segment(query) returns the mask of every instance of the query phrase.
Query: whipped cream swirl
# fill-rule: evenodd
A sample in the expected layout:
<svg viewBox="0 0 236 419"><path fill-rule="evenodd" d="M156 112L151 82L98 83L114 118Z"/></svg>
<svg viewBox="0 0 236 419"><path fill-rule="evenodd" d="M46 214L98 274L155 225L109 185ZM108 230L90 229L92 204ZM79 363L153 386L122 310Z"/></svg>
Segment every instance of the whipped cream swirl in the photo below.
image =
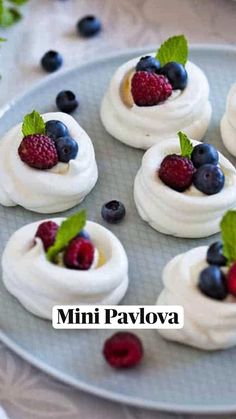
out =
<svg viewBox="0 0 236 419"><path fill-rule="evenodd" d="M236 156L236 82L231 88L228 94L227 98L226 109L221 121L221 133L223 142L228 151L234 156Z"/></svg>
<svg viewBox="0 0 236 419"><path fill-rule="evenodd" d="M163 270L163 277L164 289L161 293L157 301L157 305L181 305L184 309L184 325L183 329L175 330L159 330L159 333L165 338L206 350L211 350L224 349L236 345L236 331L235 327L236 321L236 299L231 296L223 301L214 300L202 294L197 285L200 273L205 268L209 266L206 261L207 246L200 246L177 256L170 261Z"/></svg>
<svg viewBox="0 0 236 419"><path fill-rule="evenodd" d="M3 281L8 291L19 300L24 307L34 314L43 318L51 319L53 305L105 304L109 305L118 304L126 292L128 284L128 260L122 244L114 234L104 227L88 220L85 227L98 252L102 251L106 262L97 268L93 263L92 269L85 271L75 270L53 264L47 260L41 239L34 237L38 227L42 221L29 224L19 229L12 235L7 244L2 257ZM60 225L64 218L56 218L52 220Z"/></svg>
<svg viewBox="0 0 236 419"><path fill-rule="evenodd" d="M130 107L125 104L121 94L121 87L124 79L128 73L134 70L139 58L135 58L122 65L116 72L113 77L101 105L101 120L106 130L117 139L133 147L146 149L159 142L176 136L177 131L183 131L190 137L197 140L201 139L208 127L211 116L211 105L209 101L209 85L206 76L200 68L191 62L187 62L186 67L188 75L188 83L186 87L183 91L174 91L167 101L161 104L155 106L145 107L140 107L134 104Z"/></svg>
<svg viewBox="0 0 236 419"><path fill-rule="evenodd" d="M29 166L22 161L18 154L18 148L22 140L22 123L11 129L0 141L0 204L7 206L13 206L20 205L29 210L41 213L51 213L64 211L80 203L91 190L94 186L97 180L98 174L94 151L92 143L88 135L72 117L63 113L57 112L42 115L45 122L49 120L58 120L63 122L67 127L71 136L78 142L79 150L75 159L71 160L67 163L60 162L50 170L38 170Z"/></svg>
<svg viewBox="0 0 236 419"><path fill-rule="evenodd" d="M154 228L162 233L179 237L194 238L206 237L220 231L220 222L224 213L229 209L236 208L236 171L233 165L219 152L219 164L225 176L225 183L223 189L217 194L208 196L199 191L192 185L189 189L184 192L178 192L165 185L160 179L158 175L158 170L164 157L172 153L180 154L180 149L179 140L175 139L169 139L150 148L145 154L143 158L141 167L136 177L134 187L134 198L140 216ZM196 141L192 141L194 146L200 143Z"/></svg>

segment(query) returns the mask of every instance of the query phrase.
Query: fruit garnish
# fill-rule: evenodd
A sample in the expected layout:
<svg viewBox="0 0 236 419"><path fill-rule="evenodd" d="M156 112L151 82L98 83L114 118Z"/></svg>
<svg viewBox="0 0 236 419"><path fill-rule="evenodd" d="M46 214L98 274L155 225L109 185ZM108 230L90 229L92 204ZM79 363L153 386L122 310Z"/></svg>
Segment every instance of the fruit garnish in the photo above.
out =
<svg viewBox="0 0 236 419"><path fill-rule="evenodd" d="M178 35L169 38L161 45L156 54L156 59L158 59L162 67L166 64L172 62L176 62L185 66L186 63L188 59L188 44L187 40L184 35Z"/></svg>
<svg viewBox="0 0 236 419"><path fill-rule="evenodd" d="M131 81L131 90L132 96L134 101L137 106L154 106L160 103L165 101L170 96L172 92L172 88L169 82L166 77L152 73L144 71L139 71L134 74Z"/></svg>
<svg viewBox="0 0 236 419"><path fill-rule="evenodd" d="M113 201L108 202L102 206L101 214L103 219L107 222L115 224L115 223L119 223L125 216L126 212L124 204L119 201L115 200L111 200Z"/></svg>
<svg viewBox="0 0 236 419"><path fill-rule="evenodd" d="M45 127L45 131L46 135L53 139L54 141L58 138L68 136L69 134L68 128L67 127L62 121L56 120L50 120L46 122Z"/></svg>
<svg viewBox="0 0 236 419"><path fill-rule="evenodd" d="M227 265L229 266L234 262L236 262L236 212L235 210L231 210L226 213L222 219L220 226L221 230L221 234L223 243L223 254L225 257L227 261Z"/></svg>
<svg viewBox="0 0 236 419"><path fill-rule="evenodd" d="M218 266L215 266L211 265L203 270L200 274L198 285L198 286L202 293L206 295L211 298L218 300L223 300L227 297L228 293L225 276Z"/></svg>
<svg viewBox="0 0 236 419"><path fill-rule="evenodd" d="M236 262L234 262L230 268L227 275L226 280L227 284L227 288L230 294L236 297Z"/></svg>
<svg viewBox="0 0 236 419"><path fill-rule="evenodd" d="M191 155L191 159L195 167L198 168L203 165L206 164L212 164L217 165L219 160L219 154L215 147L211 144L203 143L204 144L199 144L194 147Z"/></svg>
<svg viewBox="0 0 236 419"><path fill-rule="evenodd" d="M27 164L27 165L36 169L43 170L51 169L53 167L58 163L58 157L56 148L54 143L52 139L46 135L40 134L32 134L23 138L18 149L18 153L22 161Z"/></svg>
<svg viewBox="0 0 236 419"><path fill-rule="evenodd" d="M225 181L225 177L223 172L222 172L221 168L213 164L206 164L204 165L203 165L197 169L193 176L193 183L195 187L203 193L207 195L213 195L218 193L223 189Z"/></svg>
<svg viewBox="0 0 236 419"><path fill-rule="evenodd" d="M52 262L54 261L56 256L67 247L70 242L75 238L84 227L86 223L86 212L87 211L83 210L75 214L74 214L62 222L57 232L56 238L54 244L48 248L47 253L47 259Z"/></svg>
<svg viewBox="0 0 236 419"><path fill-rule="evenodd" d="M161 67L160 63L155 57L151 56L145 56L140 59L136 66L136 72L139 71L144 71L158 73Z"/></svg>
<svg viewBox="0 0 236 419"><path fill-rule="evenodd" d="M100 20L96 17L92 15L88 15L79 20L77 24L77 30L80 35L84 37L91 37L97 34L101 31L102 27Z"/></svg>
<svg viewBox="0 0 236 419"><path fill-rule="evenodd" d="M60 162L68 163L71 159L75 159L78 153L79 148L77 143L74 139L69 136L64 136L66 137L61 137L56 139L55 141L56 151L57 149L58 158Z"/></svg>
<svg viewBox="0 0 236 419"><path fill-rule="evenodd" d="M174 154L170 155L167 155L162 162L160 168L158 172L159 177L165 185L169 186L172 189L179 192L183 192L191 186L192 182L193 176L195 169L190 159L186 157L184 157Z"/></svg>
<svg viewBox="0 0 236 419"><path fill-rule="evenodd" d="M188 75L186 70L184 66L177 62L173 62L173 61L166 64L159 70L159 74L161 74L165 76L169 81L174 91L175 90L184 90L187 84L188 80Z"/></svg>
<svg viewBox="0 0 236 419"><path fill-rule="evenodd" d="M35 237L37 237L41 239L43 243L45 251L47 251L49 247L53 245L55 241L57 232L59 228L58 224L52 221L46 221L42 223L39 226L35 235Z"/></svg>
<svg viewBox="0 0 236 419"><path fill-rule="evenodd" d="M132 333L128 332L118 332L106 340L103 349L103 354L106 360L112 367L117 368L130 368L135 366L140 363L143 356L143 348L142 343L138 336Z"/></svg>
<svg viewBox="0 0 236 419"><path fill-rule="evenodd" d="M106 259L105 255L103 251L99 249L98 251L99 255L97 264L96 268L98 268L102 266L106 263Z"/></svg>
<svg viewBox="0 0 236 419"><path fill-rule="evenodd" d="M45 134L45 123L42 117L37 111L33 110L32 113L25 115L22 126L22 133L24 137L35 134Z"/></svg>
<svg viewBox="0 0 236 419"><path fill-rule="evenodd" d="M223 243L220 241L219 241L212 243L209 247L207 253L207 261L210 265L225 266L226 266L227 262L227 260L223 254Z"/></svg>
<svg viewBox="0 0 236 419"><path fill-rule="evenodd" d="M77 99L75 94L71 91L62 91L57 95L56 100L56 104L59 110L66 113L70 114L71 113L78 107L79 103Z"/></svg>
<svg viewBox="0 0 236 419"><path fill-rule="evenodd" d="M80 237L75 237L69 244L64 253L64 263L67 268L71 269L84 270L88 270L92 266L94 258L95 248L93 244L90 240Z"/></svg>
<svg viewBox="0 0 236 419"><path fill-rule="evenodd" d="M63 63L63 59L61 55L61 54L56 51L52 50L50 50L44 54L41 60L41 64L44 70L48 72L53 72L57 70L61 67Z"/></svg>

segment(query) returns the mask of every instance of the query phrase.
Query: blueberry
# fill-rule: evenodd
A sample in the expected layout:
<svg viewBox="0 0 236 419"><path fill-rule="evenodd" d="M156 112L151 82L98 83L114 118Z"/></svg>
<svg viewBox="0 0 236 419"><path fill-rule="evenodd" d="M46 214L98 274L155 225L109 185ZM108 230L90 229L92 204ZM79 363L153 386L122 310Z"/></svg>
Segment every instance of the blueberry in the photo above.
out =
<svg viewBox="0 0 236 419"><path fill-rule="evenodd" d="M224 300L227 296L228 292L227 291L226 281L224 275L218 266L211 265L203 270L200 275L199 279L198 286L202 293L206 295L211 298L218 300Z"/></svg>
<svg viewBox="0 0 236 419"><path fill-rule="evenodd" d="M212 195L217 193L221 191L224 186L225 179L224 175L222 171L218 166L211 164L206 164L197 169L193 176L193 183L196 188L202 192L207 195Z"/></svg>
<svg viewBox="0 0 236 419"><path fill-rule="evenodd" d="M101 28L101 24L100 20L96 17L92 15L88 15L79 20L77 24L77 29L80 35L84 37L90 37L95 35L100 32Z"/></svg>
<svg viewBox="0 0 236 419"><path fill-rule="evenodd" d="M219 156L218 152L214 146L210 144L204 143L206 144L199 144L196 146L194 148L191 155L191 159L195 167L197 168L205 164L212 164L217 165L219 160Z"/></svg>
<svg viewBox="0 0 236 419"><path fill-rule="evenodd" d="M142 71L153 72L158 73L161 67L159 62L155 57L149 56L145 56L140 59L136 66L136 71Z"/></svg>
<svg viewBox="0 0 236 419"><path fill-rule="evenodd" d="M90 240L90 236L87 231L83 229L84 230L81 230L77 237L81 237L85 239Z"/></svg>
<svg viewBox="0 0 236 419"><path fill-rule="evenodd" d="M126 213L125 207L124 207L123 203L120 202L116 200L113 200L107 203L102 206L101 214L103 219L108 222L111 223L119 223L124 217Z"/></svg>
<svg viewBox="0 0 236 419"><path fill-rule="evenodd" d="M55 140L55 144L58 156L58 160L65 163L69 162L71 159L75 159L77 155L79 147L78 148L78 143L72 138L68 136L64 137L62 137Z"/></svg>
<svg viewBox="0 0 236 419"><path fill-rule="evenodd" d="M62 91L57 95L56 100L56 104L59 110L66 113L71 113L77 108L79 104L74 93L70 91Z"/></svg>
<svg viewBox="0 0 236 419"><path fill-rule="evenodd" d="M216 241L218 242L214 242L208 249L207 254L207 262L211 265L226 266L227 262L227 260L223 254L223 245L221 241Z"/></svg>
<svg viewBox="0 0 236 419"><path fill-rule="evenodd" d="M170 62L165 65L159 70L159 73L167 77L169 81L172 86L173 90L178 90L178 89L182 90L186 87L188 79L188 76L185 68L183 65L176 62Z"/></svg>
<svg viewBox="0 0 236 419"><path fill-rule="evenodd" d="M63 63L63 59L61 55L61 54L56 51L51 50L47 52L46 52L42 58L41 60L41 64L44 70L45 70L48 72L53 72L57 70L61 67Z"/></svg>
<svg viewBox="0 0 236 419"><path fill-rule="evenodd" d="M46 122L45 127L46 131L46 135L55 140L60 137L64 137L69 135L69 133L68 129L64 123L58 120L50 120Z"/></svg>

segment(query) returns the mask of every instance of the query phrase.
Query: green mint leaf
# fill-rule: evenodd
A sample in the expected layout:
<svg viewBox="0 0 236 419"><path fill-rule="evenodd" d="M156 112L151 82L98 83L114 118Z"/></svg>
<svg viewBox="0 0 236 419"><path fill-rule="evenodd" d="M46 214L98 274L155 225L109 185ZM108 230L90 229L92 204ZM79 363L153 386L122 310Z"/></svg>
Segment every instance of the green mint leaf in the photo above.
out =
<svg viewBox="0 0 236 419"><path fill-rule="evenodd" d="M177 35L179 36L174 36L168 39L162 44L157 52L156 57L159 61L162 67L163 66L170 62L177 62L185 66L186 63L188 59L188 44L187 40L184 35Z"/></svg>
<svg viewBox="0 0 236 419"><path fill-rule="evenodd" d="M24 118L22 126L22 132L24 137L29 135L36 134L45 134L45 124L42 117L38 112L34 110L32 113L26 115Z"/></svg>
<svg viewBox="0 0 236 419"><path fill-rule="evenodd" d="M28 2L28 0L7 0L10 2L18 6L21 6Z"/></svg>
<svg viewBox="0 0 236 419"><path fill-rule="evenodd" d="M47 259L52 262L54 261L57 254L66 248L66 247L73 238L75 238L84 227L86 223L86 211L82 210L63 221L57 233L55 242L47 251Z"/></svg>
<svg viewBox="0 0 236 419"><path fill-rule="evenodd" d="M182 157L186 157L190 159L193 150L193 146L191 142L187 136L187 135L180 131L178 134L180 142L181 154Z"/></svg>
<svg viewBox="0 0 236 419"><path fill-rule="evenodd" d="M220 225L221 229L221 233L223 244L223 253L227 260L227 264L230 265L231 263L236 261L236 211L234 210L229 210L224 216L222 220Z"/></svg>
<svg viewBox="0 0 236 419"><path fill-rule="evenodd" d="M14 24L19 21L22 17L21 13L15 8L7 7L2 6L1 8L0 6L0 26L4 27L4 28L12 26Z"/></svg>

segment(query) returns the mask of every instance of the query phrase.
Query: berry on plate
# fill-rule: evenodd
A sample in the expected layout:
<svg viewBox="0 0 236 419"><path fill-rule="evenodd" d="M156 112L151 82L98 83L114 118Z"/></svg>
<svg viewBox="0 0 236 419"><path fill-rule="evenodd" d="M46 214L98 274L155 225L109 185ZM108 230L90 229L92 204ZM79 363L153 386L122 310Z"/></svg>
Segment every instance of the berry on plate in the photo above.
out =
<svg viewBox="0 0 236 419"><path fill-rule="evenodd" d="M199 280L198 286L202 293L213 299L219 300L223 300L227 297L228 293L227 289L226 282L224 275L218 266L211 265L203 270L200 275Z"/></svg>
<svg viewBox="0 0 236 419"><path fill-rule="evenodd" d="M184 157L174 154L170 155L167 155L162 162L160 168L158 172L159 177L162 181L165 184L171 188L179 192L183 192L191 186L195 169L191 160L186 157Z"/></svg>
<svg viewBox="0 0 236 419"><path fill-rule="evenodd" d="M101 31L102 26L100 20L96 17L92 15L87 15L78 21L77 26L77 30L80 35L84 37L91 37L97 34Z"/></svg>
<svg viewBox="0 0 236 419"><path fill-rule="evenodd" d="M135 366L140 363L140 362L143 357L143 348L141 340L134 334L130 332L117 332L108 339L105 342L103 349L103 354L106 360L112 367L117 368L130 368Z"/></svg>
<svg viewBox="0 0 236 419"><path fill-rule="evenodd" d="M76 237L78 238L73 239L66 249L64 255L64 262L66 267L70 269L84 270L88 270L92 266L94 259L95 250L94 246L91 241L88 240L81 237Z"/></svg>
<svg viewBox="0 0 236 419"><path fill-rule="evenodd" d="M221 168L213 164L206 164L204 165L199 167L196 171L193 176L193 183L196 188L202 192L207 195L211 195L216 194L222 190L224 186L225 181L225 177L223 172L222 172Z"/></svg>
<svg viewBox="0 0 236 419"><path fill-rule="evenodd" d="M61 162L68 163L71 159L75 159L77 155L79 147L78 148L78 143L72 138L68 136L63 137L55 139L55 144L58 156L58 160Z"/></svg>
<svg viewBox="0 0 236 419"><path fill-rule="evenodd" d="M221 241L219 241L212 243L209 247L207 253L207 261L210 265L225 266L226 266L227 262L227 260L223 254L223 245Z"/></svg>
<svg viewBox="0 0 236 419"><path fill-rule="evenodd" d="M60 137L64 137L69 135L69 133L68 129L64 123L58 120L50 120L46 122L45 127L45 131L46 135L55 140Z"/></svg>
<svg viewBox="0 0 236 419"><path fill-rule="evenodd" d="M235 298L236 296L236 262L234 262L230 268L227 275L226 279L227 283L227 287L230 294L232 294Z"/></svg>
<svg viewBox="0 0 236 419"><path fill-rule="evenodd" d="M205 143L203 144L199 144L194 147L191 155L191 159L195 167L198 168L203 165L206 164L212 164L217 165L219 160L219 156L218 152L214 146L210 144Z"/></svg>
<svg viewBox="0 0 236 419"><path fill-rule="evenodd" d="M56 100L56 104L59 110L66 113L71 113L78 107L79 103L75 95L72 91L62 91L57 95Z"/></svg>
<svg viewBox="0 0 236 419"><path fill-rule="evenodd" d="M155 57L151 56L145 56L140 59L136 66L136 71L144 71L158 73L161 67L159 62Z"/></svg>
<svg viewBox="0 0 236 419"><path fill-rule="evenodd" d="M35 235L35 237L37 237L41 239L43 243L45 251L47 251L48 248L54 244L57 232L59 228L59 227L56 222L50 221L46 221L42 223L39 226Z"/></svg>
<svg viewBox="0 0 236 419"><path fill-rule="evenodd" d="M118 223L125 217L126 212L124 204L119 201L115 200L105 203L102 207L101 214L103 219L108 222L113 224Z"/></svg>
<svg viewBox="0 0 236 419"><path fill-rule="evenodd" d="M57 70L61 67L63 63L63 59L61 55L61 54L56 51L52 50L46 52L42 58L41 60L41 64L44 70L48 72L53 72Z"/></svg>
<svg viewBox="0 0 236 419"><path fill-rule="evenodd" d="M82 229L78 235L77 237L81 237L85 239L90 240L90 236L88 232L84 229Z"/></svg>
<svg viewBox="0 0 236 419"><path fill-rule="evenodd" d="M188 79L188 76L185 68L183 65L176 62L170 62L166 64L160 69L159 73L165 76L169 81L174 91L175 90L182 90L186 87Z"/></svg>
<svg viewBox="0 0 236 419"><path fill-rule="evenodd" d="M38 169L44 170L49 169L55 166L58 162L58 157L56 148L54 143L52 139L46 135L40 134L35 134L33 135L29 135L23 138L20 145L18 149L18 153L22 161L31 167Z"/></svg>
<svg viewBox="0 0 236 419"><path fill-rule="evenodd" d="M137 106L153 106L165 101L170 96L172 92L172 88L169 82L166 77L157 75L157 74L146 71L137 71L134 75L131 81L131 91L134 101Z"/></svg>

